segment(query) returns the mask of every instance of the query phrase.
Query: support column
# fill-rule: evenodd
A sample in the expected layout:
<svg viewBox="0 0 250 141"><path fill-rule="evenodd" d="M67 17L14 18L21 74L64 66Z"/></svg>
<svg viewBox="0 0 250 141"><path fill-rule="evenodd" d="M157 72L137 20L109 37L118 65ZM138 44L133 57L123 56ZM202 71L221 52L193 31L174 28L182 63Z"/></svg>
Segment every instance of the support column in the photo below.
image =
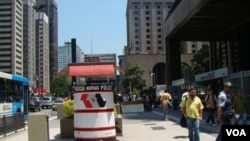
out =
<svg viewBox="0 0 250 141"><path fill-rule="evenodd" d="M170 39L166 39L166 84L169 85L167 86L172 85L172 80L180 79L181 77L181 61L180 44L180 40L169 38Z"/></svg>

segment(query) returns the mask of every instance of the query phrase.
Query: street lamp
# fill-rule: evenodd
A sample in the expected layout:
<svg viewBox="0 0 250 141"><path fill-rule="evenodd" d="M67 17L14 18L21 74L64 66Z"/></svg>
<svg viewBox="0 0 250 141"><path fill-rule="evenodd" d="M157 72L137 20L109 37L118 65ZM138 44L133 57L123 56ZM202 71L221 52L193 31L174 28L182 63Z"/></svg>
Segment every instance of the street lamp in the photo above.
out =
<svg viewBox="0 0 250 141"><path fill-rule="evenodd" d="M155 73L152 73L151 71L150 75L153 79L152 78L153 82L152 80L152 86L155 86Z"/></svg>

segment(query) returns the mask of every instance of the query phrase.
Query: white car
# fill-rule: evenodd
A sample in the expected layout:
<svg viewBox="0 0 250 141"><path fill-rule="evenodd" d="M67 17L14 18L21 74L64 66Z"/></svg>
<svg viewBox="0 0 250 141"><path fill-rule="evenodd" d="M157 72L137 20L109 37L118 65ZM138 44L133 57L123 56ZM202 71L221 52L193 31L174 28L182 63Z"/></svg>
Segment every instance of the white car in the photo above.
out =
<svg viewBox="0 0 250 141"><path fill-rule="evenodd" d="M43 97L41 101L41 106L43 110L45 107L48 108L52 108L52 97Z"/></svg>
<svg viewBox="0 0 250 141"><path fill-rule="evenodd" d="M63 99L55 99L52 103L52 109L53 111L57 110L57 106L59 105L63 105L64 101Z"/></svg>

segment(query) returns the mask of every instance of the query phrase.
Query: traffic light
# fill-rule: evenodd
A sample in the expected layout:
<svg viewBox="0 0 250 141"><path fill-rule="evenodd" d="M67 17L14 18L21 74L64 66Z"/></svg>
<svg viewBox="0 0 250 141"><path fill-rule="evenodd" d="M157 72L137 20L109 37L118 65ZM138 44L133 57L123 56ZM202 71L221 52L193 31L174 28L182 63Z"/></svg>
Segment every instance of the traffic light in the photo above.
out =
<svg viewBox="0 0 250 141"><path fill-rule="evenodd" d="M77 85L76 80L76 76L72 76L72 83L73 87L75 85Z"/></svg>

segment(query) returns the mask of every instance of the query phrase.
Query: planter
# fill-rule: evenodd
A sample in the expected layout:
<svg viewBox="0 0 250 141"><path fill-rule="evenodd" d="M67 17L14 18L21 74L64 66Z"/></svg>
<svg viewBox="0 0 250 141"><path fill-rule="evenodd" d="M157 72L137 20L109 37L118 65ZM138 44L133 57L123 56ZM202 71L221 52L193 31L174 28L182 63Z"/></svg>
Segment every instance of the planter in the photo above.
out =
<svg viewBox="0 0 250 141"><path fill-rule="evenodd" d="M121 107L122 114L123 113L127 113L140 112L144 112L144 105L142 104L132 104L126 105L122 104Z"/></svg>
<svg viewBox="0 0 250 141"><path fill-rule="evenodd" d="M122 136L123 134L123 130L122 121L122 117L119 115L116 117L115 118L116 132L116 136Z"/></svg>
<svg viewBox="0 0 250 141"><path fill-rule="evenodd" d="M60 124L61 138L74 138L74 119L73 117L71 118L64 118L60 119Z"/></svg>

